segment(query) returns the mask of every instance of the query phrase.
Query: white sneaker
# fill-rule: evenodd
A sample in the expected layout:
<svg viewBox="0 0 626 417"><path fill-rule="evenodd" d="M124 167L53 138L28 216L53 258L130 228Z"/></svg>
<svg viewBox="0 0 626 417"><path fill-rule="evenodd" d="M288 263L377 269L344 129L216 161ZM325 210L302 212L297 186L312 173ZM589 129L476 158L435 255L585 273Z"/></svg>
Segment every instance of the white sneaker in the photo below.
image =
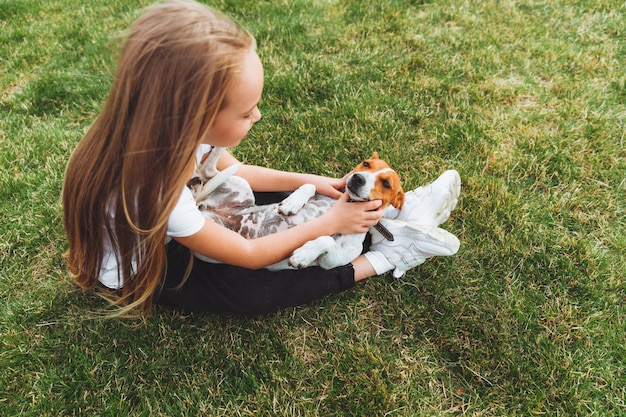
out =
<svg viewBox="0 0 626 417"><path fill-rule="evenodd" d="M387 219L380 220L394 237L393 241L386 240L378 231L372 230L372 242L369 252L365 254L368 259L378 274L389 271L393 269L393 276L399 278L407 271L425 262L427 258L434 256L450 256L456 254L460 246L458 238L451 233L436 226L408 224L404 221ZM373 265L382 261L380 254L386 259L387 263L383 265Z"/></svg>
<svg viewBox="0 0 626 417"><path fill-rule="evenodd" d="M456 206L460 192L461 180L457 171L453 170L447 170L434 181L427 185L405 193L405 202L401 210L393 209L385 212L385 217L402 220L412 225L425 225L438 226L447 220Z"/></svg>

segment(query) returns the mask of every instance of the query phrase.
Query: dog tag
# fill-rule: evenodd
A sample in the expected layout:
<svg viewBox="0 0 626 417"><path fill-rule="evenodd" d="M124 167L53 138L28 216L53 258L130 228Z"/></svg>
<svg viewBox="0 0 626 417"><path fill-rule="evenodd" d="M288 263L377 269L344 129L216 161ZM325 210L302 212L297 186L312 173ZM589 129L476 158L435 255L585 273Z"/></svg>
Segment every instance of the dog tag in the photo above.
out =
<svg viewBox="0 0 626 417"><path fill-rule="evenodd" d="M392 233L383 225L381 223L377 223L374 227L386 240L390 241L394 241L394 237Z"/></svg>

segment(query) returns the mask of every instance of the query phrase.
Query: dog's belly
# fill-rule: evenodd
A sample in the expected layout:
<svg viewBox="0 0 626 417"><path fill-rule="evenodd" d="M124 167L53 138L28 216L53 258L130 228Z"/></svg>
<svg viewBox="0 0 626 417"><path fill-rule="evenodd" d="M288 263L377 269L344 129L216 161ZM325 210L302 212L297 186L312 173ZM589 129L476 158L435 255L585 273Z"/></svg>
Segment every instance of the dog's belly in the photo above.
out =
<svg viewBox="0 0 626 417"><path fill-rule="evenodd" d="M242 235L252 239L264 236L288 229L292 227L318 217L329 210L336 201L332 198L320 195L314 195L297 213L290 215L286 215L279 212L279 204L253 207L241 213L241 223L238 232Z"/></svg>
<svg viewBox="0 0 626 417"><path fill-rule="evenodd" d="M238 177L232 176L228 181L217 188L202 201L198 206L203 215L214 222L238 233L247 238L252 239L268 235L288 229L317 217L328 211L337 200L316 193L313 197L308 198L306 204L294 214L283 214L279 209L281 202L265 205L255 205L253 193L249 185Z"/></svg>

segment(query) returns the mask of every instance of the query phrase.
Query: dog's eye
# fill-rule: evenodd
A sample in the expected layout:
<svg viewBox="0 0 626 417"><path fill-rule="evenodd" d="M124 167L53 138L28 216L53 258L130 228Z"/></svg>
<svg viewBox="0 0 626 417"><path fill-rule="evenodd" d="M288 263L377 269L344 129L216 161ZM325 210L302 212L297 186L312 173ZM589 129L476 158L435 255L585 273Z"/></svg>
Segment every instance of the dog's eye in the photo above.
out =
<svg viewBox="0 0 626 417"><path fill-rule="evenodd" d="M384 188L390 189L391 187L390 183L386 180L382 180L382 184Z"/></svg>
<svg viewBox="0 0 626 417"><path fill-rule="evenodd" d="M363 165L364 167L369 168L370 166L369 162L365 161L364 160Z"/></svg>

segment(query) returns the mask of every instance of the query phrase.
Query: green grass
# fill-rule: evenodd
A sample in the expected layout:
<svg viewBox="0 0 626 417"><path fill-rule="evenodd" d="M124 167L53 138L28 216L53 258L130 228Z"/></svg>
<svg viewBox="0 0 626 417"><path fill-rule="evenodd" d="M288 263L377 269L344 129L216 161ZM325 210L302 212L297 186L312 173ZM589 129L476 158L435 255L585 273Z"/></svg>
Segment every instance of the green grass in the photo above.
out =
<svg viewBox="0 0 626 417"><path fill-rule="evenodd" d="M225 415L349 415L360 416L505 415L626 416L626 203L626 4L614 0L474 1L467 0L415 1L218 1L214 4L255 33L267 74L262 110L264 117L235 153L246 162L338 176L375 149L401 172L407 189L429 182L445 169L456 168L465 182L459 206L446 226L463 244L458 256L431 260L399 280L377 277L349 292L258 319L188 314L158 308L145 324L89 319L89 311L104 306L97 296L77 290L66 277L62 255L66 248L61 221L60 194L66 159L100 109L110 83L118 34L135 18L144 1L112 0L0 0L0 275L0 415Z"/></svg>

